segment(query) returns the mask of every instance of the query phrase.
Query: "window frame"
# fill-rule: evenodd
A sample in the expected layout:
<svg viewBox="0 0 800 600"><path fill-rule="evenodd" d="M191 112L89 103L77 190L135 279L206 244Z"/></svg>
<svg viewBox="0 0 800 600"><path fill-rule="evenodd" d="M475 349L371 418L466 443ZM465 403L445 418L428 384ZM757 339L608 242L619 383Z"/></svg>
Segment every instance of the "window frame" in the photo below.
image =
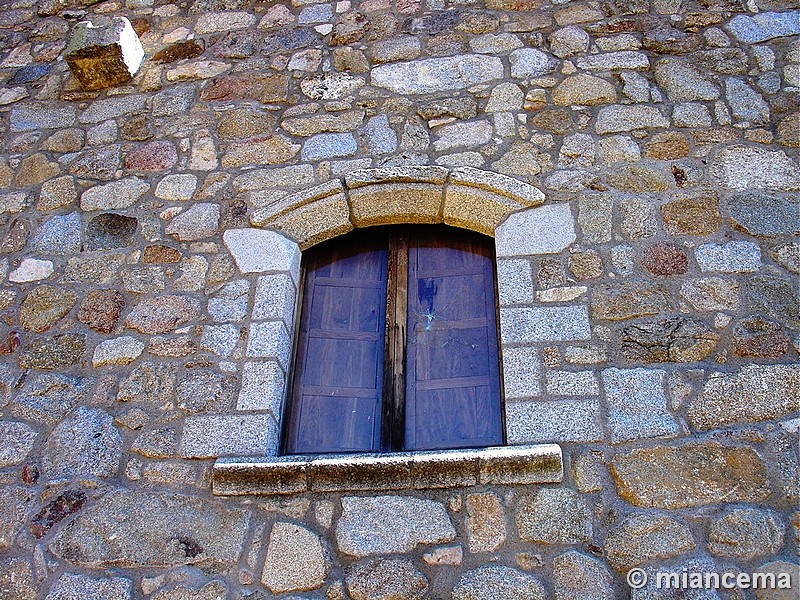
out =
<svg viewBox="0 0 800 600"><path fill-rule="evenodd" d="M312 451L294 451L289 448L291 430L294 420L291 415L300 367L298 363L303 319L311 316L303 314L309 264L308 254L303 253L298 279L290 359L287 374L285 400L282 410L280 438L278 447L279 455L285 457L317 455L322 456L338 454L353 455L378 453L389 456L407 453L460 451L507 446L504 379L500 320L500 307L497 262L494 238L481 233L441 224L423 224L401 223L390 225L363 228L359 231L372 230L377 236L380 229L386 232L388 261L386 279L383 343L379 450L340 450L328 452ZM408 343L408 289L410 272L409 263L409 237L422 228L444 238L451 236L457 241L480 239L485 245L485 256L491 265L492 313L486 317L494 319L494 355L487 358L495 361L497 401L499 408L497 416L500 439L497 444L475 445L458 448L406 449L404 443L406 424L407 357ZM346 235L331 239L328 243L346 243Z"/></svg>

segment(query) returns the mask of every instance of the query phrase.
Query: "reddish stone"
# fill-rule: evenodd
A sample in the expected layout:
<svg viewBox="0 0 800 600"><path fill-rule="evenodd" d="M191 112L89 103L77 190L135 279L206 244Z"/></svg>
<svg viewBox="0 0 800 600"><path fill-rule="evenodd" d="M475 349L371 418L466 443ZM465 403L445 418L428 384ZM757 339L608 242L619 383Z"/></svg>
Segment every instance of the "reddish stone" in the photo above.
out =
<svg viewBox="0 0 800 600"><path fill-rule="evenodd" d="M642 263L647 270L656 275L663 276L678 275L685 274L688 269L688 259L686 254L680 247L667 243L657 243L645 249L643 253Z"/></svg>
<svg viewBox="0 0 800 600"><path fill-rule="evenodd" d="M20 345L20 339L19 334L15 331L10 331L7 336L5 340L0 344L0 355L6 355L14 353Z"/></svg>
<svg viewBox="0 0 800 600"><path fill-rule="evenodd" d="M268 76L221 76L216 78L207 86L203 90L200 97L205 101L226 101L251 99L264 103L286 101L288 96L288 78L284 75L277 74Z"/></svg>
<svg viewBox="0 0 800 600"><path fill-rule="evenodd" d="M734 328L735 342L735 354L739 356L745 356L763 358L778 358L782 356L788 351L790 340L788 336L782 332L781 327L760 317L755 317L738 323Z"/></svg>
<svg viewBox="0 0 800 600"><path fill-rule="evenodd" d="M356 12L347 13L335 27L329 43L332 46L341 46L353 43L361 39L369 28L370 22L364 14Z"/></svg>
<svg viewBox="0 0 800 600"><path fill-rule="evenodd" d="M31 533L37 538L41 538L56 524L68 516L80 510L85 504L87 497L82 491L76 490L68 490L43 507L37 515L33 517L30 526Z"/></svg>
<svg viewBox="0 0 800 600"><path fill-rule="evenodd" d="M157 52L151 60L156 63L165 64L171 63L183 59L194 58L203 54L204 50L203 43L199 40L184 40L186 41L177 42Z"/></svg>
<svg viewBox="0 0 800 600"><path fill-rule="evenodd" d="M169 295L144 300L137 305L128 315L126 319L126 326L142 333L151 334L158 334L172 331L199 315L199 304L195 299L182 296Z"/></svg>
<svg viewBox="0 0 800 600"><path fill-rule="evenodd" d="M143 255L143 262L149 264L178 263L181 259L181 253L177 250L168 246L162 245L150 245L145 248Z"/></svg>
<svg viewBox="0 0 800 600"><path fill-rule="evenodd" d="M156 141L144 145L128 153L125 157L125 167L127 170L145 173L155 173L169 170L177 163L177 153L175 147L171 142L163 141Z"/></svg>
<svg viewBox="0 0 800 600"><path fill-rule="evenodd" d="M113 289L102 289L89 292L86 298L82 301L77 317L80 322L85 324L94 330L107 334L113 330L125 305L124 297L117 291Z"/></svg>
<svg viewBox="0 0 800 600"><path fill-rule="evenodd" d="M39 469L37 465L32 463L27 463L23 468L21 474L21 478L23 483L30 485L34 484L38 481L40 474Z"/></svg>

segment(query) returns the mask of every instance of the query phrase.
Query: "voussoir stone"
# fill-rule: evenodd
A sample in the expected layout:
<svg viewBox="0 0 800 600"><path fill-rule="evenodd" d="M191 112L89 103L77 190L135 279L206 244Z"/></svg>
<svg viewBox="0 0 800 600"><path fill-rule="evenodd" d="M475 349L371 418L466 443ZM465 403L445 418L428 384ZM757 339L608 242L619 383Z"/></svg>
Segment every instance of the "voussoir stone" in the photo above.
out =
<svg viewBox="0 0 800 600"><path fill-rule="evenodd" d="M412 551L419 545L450 542L455 538L456 532L442 503L409 497L393 496L377 497L342 497L343 513L336 526L336 538L340 551L353 556L368 556L374 554L400 553Z"/></svg>
<svg viewBox="0 0 800 600"><path fill-rule="evenodd" d="M635 506L670 509L684 508L726 502L755 502L765 499L771 493L765 464L761 458L752 448L744 446L724 446L714 441L704 441L677 445L643 448L615 456L612 461L611 472L620 496Z"/></svg>
<svg viewBox="0 0 800 600"><path fill-rule="evenodd" d="M126 326L142 333L151 334L165 333L173 330L198 316L199 312L199 302L193 298L182 296L170 295L146 299L136 305L126 318L125 322Z"/></svg>
<svg viewBox="0 0 800 600"><path fill-rule="evenodd" d="M773 555L781 549L785 532L785 526L781 519L780 515L770 510L751 508L736 508L713 522L708 537L708 549L713 555L743 561L749 561L755 558L762 558Z"/></svg>
<svg viewBox="0 0 800 600"><path fill-rule="evenodd" d="M588 507L582 497L573 491L565 488L543 488L535 495L526 497L520 500L516 521L520 536L523 540L545 544L576 544L591 539L593 531L591 514Z"/></svg>
<svg viewBox="0 0 800 600"><path fill-rule="evenodd" d="M50 545L50 550L57 556L74 565L99 569L115 567L125 568L164 567L198 563L222 572L230 571L240 555L248 529L250 514L244 510L223 508L220 503L180 494L116 490L108 493L82 511L77 517L58 533Z"/></svg>
<svg viewBox="0 0 800 600"><path fill-rule="evenodd" d="M291 523L279 522L274 524L270 533L264 569L262 575L262 582L272 593L282 593L317 589L323 585L328 569L328 562L323 550L320 538L314 533L303 527Z"/></svg>
<svg viewBox="0 0 800 600"><path fill-rule="evenodd" d="M477 568L464 574L453 589L452 600L497 600L501 598L505 600L545 600L547 596L545 589L540 580L536 577L509 567L496 565L490 565Z"/></svg>
<svg viewBox="0 0 800 600"><path fill-rule="evenodd" d="M348 572L346 578L348 592L354 600L393 600L402 598L404 600L421 600L426 597L428 589L428 582L424 575L415 568L411 560L397 558L373 559L361 564L354 565Z"/></svg>
<svg viewBox="0 0 800 600"><path fill-rule="evenodd" d="M649 561L668 559L693 550L696 545L690 529L687 525L665 514L657 513L637 513L629 516L606 537L604 545L605 555L613 568L619 571L626 571Z"/></svg>
<svg viewBox="0 0 800 600"><path fill-rule="evenodd" d="M399 94L410 95L432 93L462 89L477 84L502 79L504 71L502 60L496 57L481 55L460 55L449 57L443 57L406 62L380 65L372 69L371 76L373 84Z"/></svg>
<svg viewBox="0 0 800 600"><path fill-rule="evenodd" d="M777 418L800 410L800 365L747 365L738 372L730 374L720 373L711 376L698 396L690 403L687 414L688 420L694 430L706 430L741 423L752 423Z"/></svg>

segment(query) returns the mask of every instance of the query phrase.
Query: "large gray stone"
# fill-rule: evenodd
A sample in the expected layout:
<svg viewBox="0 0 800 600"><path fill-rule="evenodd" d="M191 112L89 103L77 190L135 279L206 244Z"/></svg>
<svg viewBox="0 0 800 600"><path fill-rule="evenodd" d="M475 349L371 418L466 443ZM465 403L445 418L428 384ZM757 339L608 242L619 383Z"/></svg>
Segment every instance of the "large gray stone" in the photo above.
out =
<svg viewBox="0 0 800 600"><path fill-rule="evenodd" d="M78 253L81 249L81 235L82 221L79 213L76 211L65 215L56 215L45 221L35 232L31 239L33 250L40 255L54 254L61 255L69 255Z"/></svg>
<svg viewBox="0 0 800 600"><path fill-rule="evenodd" d="M796 163L782 151L772 151L762 148L746 146L731 146L721 150L711 165L709 172L720 184L734 191L742 191L750 189L764 189L774 191L793 191L800 190L800 169Z"/></svg>
<svg viewBox="0 0 800 600"><path fill-rule="evenodd" d="M33 448L37 435L36 431L24 423L12 421L0 421L0 468L6 467L19 464L23 462Z"/></svg>
<svg viewBox="0 0 800 600"><path fill-rule="evenodd" d="M404 600L421 600L427 597L428 582L424 575L418 571L411 560L396 558L376 559L354 565L348 572L346 578L348 592L354 600L393 600L402 598Z"/></svg>
<svg viewBox="0 0 800 600"><path fill-rule="evenodd" d="M34 583L34 578L30 563L26 559L20 558L12 558L0 562L0 593L6 594L8 599L19 600L36 600L38 585Z"/></svg>
<svg viewBox="0 0 800 600"><path fill-rule="evenodd" d="M754 44L776 38L800 34L800 16L794 11L786 12L765 12L752 15L737 15L726 25L726 29L739 41L748 44Z"/></svg>
<svg viewBox="0 0 800 600"><path fill-rule="evenodd" d="M90 188L81 195L80 204L81 211L109 210L118 210L130 207L136 203L142 195L150 189L150 184L143 180L133 177Z"/></svg>
<svg viewBox="0 0 800 600"><path fill-rule="evenodd" d="M545 75L553 71L558 63L553 57L537 49L531 48L522 48L513 51L509 56L509 60L511 65L511 77L514 79L523 79Z"/></svg>
<svg viewBox="0 0 800 600"><path fill-rule="evenodd" d="M448 57L442 57L399 63L380 65L371 71L372 84L402 95L425 94L463 89L473 85L503 78L504 70L502 61L496 57L480 55L459 55Z"/></svg>
<svg viewBox="0 0 800 600"><path fill-rule="evenodd" d="M96 578L80 574L63 573L55 582L44 600L104 600L123 600L132 598L133 582L129 579L121 577L108 577Z"/></svg>
<svg viewBox="0 0 800 600"><path fill-rule="evenodd" d="M701 70L682 59L668 58L658 62L655 67L655 77L657 82L665 91L672 102L684 102L714 100L720 97L720 90L718 86L705 76Z"/></svg>
<svg viewBox="0 0 800 600"><path fill-rule="evenodd" d="M218 503L176 493L140 492L118 490L109 492L87 508L55 536L49 548L54 554L72 564L97 569L116 567L127 568L157 567L164 568L187 564L201 564L220 573L231 572L241 553L250 518L249 512L224 508Z"/></svg>
<svg viewBox="0 0 800 600"><path fill-rule="evenodd" d="M696 547L691 531L688 526L667 515L658 513L636 513L629 516L616 528L611 531L604 541L605 554L609 562L616 570L625 571L655 559L664 560L691 551Z"/></svg>
<svg viewBox="0 0 800 600"><path fill-rule="evenodd" d="M738 372L730 374L720 373L711 376L698 396L688 406L687 419L694 430L705 430L718 428L740 423L751 423L778 418L800 410L800 365L747 365Z"/></svg>
<svg viewBox="0 0 800 600"><path fill-rule="evenodd" d="M524 308L504 308L500 309L501 333L502 343L554 341L589 340L591 336L587 307L582 305L574 306L547 306Z"/></svg>
<svg viewBox="0 0 800 600"><path fill-rule="evenodd" d="M516 521L520 536L523 540L543 544L574 544L591 540L593 532L591 512L582 497L575 492L566 488L542 488L533 496L527 496L520 499Z"/></svg>
<svg viewBox="0 0 800 600"><path fill-rule="evenodd" d="M663 437L674 437L679 433L679 426L667 408L667 400L664 389L665 371L639 368L635 369L623 369L609 368L602 372L608 410L607 422L611 433L611 441L617 443L646 438Z"/></svg>
<svg viewBox="0 0 800 600"><path fill-rule="evenodd" d="M456 537L456 533L443 505L438 502L410 497L392 496L376 497L342 497L342 515L336 526L336 538L339 549L346 554L354 556L410 552L420 545L442 543L451 541Z"/></svg>
<svg viewBox="0 0 800 600"><path fill-rule="evenodd" d="M728 78L725 82L725 94L733 116L736 119L749 122L755 125L765 125L770 123L770 110L768 105L759 93L744 82L738 78Z"/></svg>
<svg viewBox="0 0 800 600"><path fill-rule="evenodd" d="M32 380L26 381L17 395L11 402L13 412L23 418L47 425L53 425L57 423L74 407L82 402L89 391L91 380L63 374L44 374Z"/></svg>
<svg viewBox="0 0 800 600"><path fill-rule="evenodd" d="M737 508L717 519L712 524L708 536L708 549L714 555L744 562L773 555L781 549L785 532L785 526L781 519L780 515L773 511L751 508Z"/></svg>
<svg viewBox="0 0 800 600"><path fill-rule="evenodd" d="M695 258L702 271L716 271L728 273L748 273L757 272L761 267L761 252L759 246L755 243L743 241L732 241L724 244L714 243L703 244L695 250Z"/></svg>
<svg viewBox="0 0 800 600"><path fill-rule="evenodd" d="M341 157L352 156L357 153L358 147L355 139L351 133L320 133L307 140L303 145L301 154L303 161L313 161Z"/></svg>
<svg viewBox="0 0 800 600"><path fill-rule="evenodd" d="M600 420L600 407L597 399L578 399L510 402L506 404L507 441L511 444L529 444L545 442L595 442L605 439Z"/></svg>
<svg viewBox="0 0 800 600"><path fill-rule="evenodd" d="M639 129L658 128L665 128L670 126L669 119L664 116L656 106L618 105L602 107L598 113L595 127L597 134L615 133Z"/></svg>
<svg viewBox="0 0 800 600"><path fill-rule="evenodd" d="M790 198L785 198L757 192L732 195L727 201L733 227L748 234L761 238L768 238L800 235L800 203Z"/></svg>
<svg viewBox="0 0 800 600"><path fill-rule="evenodd" d="M578 598L582 600L607 600L615 597L612 577L601 561L575 550L570 550L556 557L553 561L553 583L555 600L574 600Z"/></svg>
<svg viewBox="0 0 800 600"><path fill-rule="evenodd" d="M61 129L69 127L74 123L76 112L75 108L71 106L56 106L45 104L30 104L12 109L10 119L10 128L12 132L37 131L44 129Z"/></svg>
<svg viewBox="0 0 800 600"><path fill-rule="evenodd" d="M262 583L273 593L282 593L317 589L323 585L328 569L328 562L325 556L320 539L317 535L305 528L291 523L279 522L274 524L270 533L262 579Z"/></svg>
<svg viewBox="0 0 800 600"><path fill-rule="evenodd" d="M134 368L127 377L120 384L116 399L118 402L151 403L156 406L171 406L175 400L176 370L174 365L161 363L143 362Z"/></svg>
<svg viewBox="0 0 800 600"><path fill-rule="evenodd" d="M538 578L506 566L490 565L477 568L464 574L453 589L452 600L524 600L545 600L547 596L544 586Z"/></svg>
<svg viewBox="0 0 800 600"><path fill-rule="evenodd" d="M102 410L80 406L75 412L56 426L47 441L43 459L44 472L52 479L86 476L105 478L113 477L118 470L122 454L122 437L113 424L113 417Z"/></svg>
<svg viewBox="0 0 800 600"><path fill-rule="evenodd" d="M218 231L221 212L219 204L213 203L199 203L179 214L165 227L165 234L174 235L179 241L194 241L210 237Z"/></svg>
<svg viewBox="0 0 800 600"><path fill-rule="evenodd" d="M511 215L495 231L497 257L501 257L560 253L576 240L575 223L569 203L559 203L531 208Z"/></svg>
<svg viewBox="0 0 800 600"><path fill-rule="evenodd" d="M0 551L13 546L15 539L25 523L25 518L34 496L30 490L17 486L4 486L0 499Z"/></svg>
<svg viewBox="0 0 800 600"><path fill-rule="evenodd" d="M794 329L800 329L800 296L796 280L790 280L769 276L753 276L747 279L746 288L748 309L771 318L785 326Z"/></svg>

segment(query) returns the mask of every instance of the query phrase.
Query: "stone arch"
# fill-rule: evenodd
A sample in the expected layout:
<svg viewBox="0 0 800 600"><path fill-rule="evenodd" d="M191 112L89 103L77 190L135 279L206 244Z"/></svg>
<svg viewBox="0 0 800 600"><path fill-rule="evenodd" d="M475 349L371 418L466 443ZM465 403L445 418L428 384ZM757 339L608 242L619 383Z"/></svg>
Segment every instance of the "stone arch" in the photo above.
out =
<svg viewBox="0 0 800 600"><path fill-rule="evenodd" d="M508 401L528 398L539 393L531 387L530 369L538 370L537 344L550 341L589 340L590 334L587 306L580 304L569 306L533 306L518 299L526 294L533 297L530 263L525 257L561 252L575 241L575 222L568 203L544 205L544 194L536 187L509 177L467 167L449 170L442 167L414 166L361 170L298 193L288 195L257 211L251 219L252 228L227 230L223 239L242 275L257 277L255 296L251 308L245 361L237 404L232 414L187 417L182 440L182 456L189 458L232 456L277 456L292 346L302 250L360 227L398 223L447 224L494 236L498 265L498 289L500 301L501 353L505 384L507 442L512 445L543 441L523 426L535 418L523 402L513 406Z"/></svg>
<svg viewBox="0 0 800 600"><path fill-rule="evenodd" d="M269 206L256 211L250 221L254 226L269 228L283 233L298 244L301 250L359 227L404 223L447 224L494 236L496 227L512 213L544 203L544 194L535 186L501 175L469 167L449 169L436 166L408 166L359 170L304 191L288 195Z"/></svg>

